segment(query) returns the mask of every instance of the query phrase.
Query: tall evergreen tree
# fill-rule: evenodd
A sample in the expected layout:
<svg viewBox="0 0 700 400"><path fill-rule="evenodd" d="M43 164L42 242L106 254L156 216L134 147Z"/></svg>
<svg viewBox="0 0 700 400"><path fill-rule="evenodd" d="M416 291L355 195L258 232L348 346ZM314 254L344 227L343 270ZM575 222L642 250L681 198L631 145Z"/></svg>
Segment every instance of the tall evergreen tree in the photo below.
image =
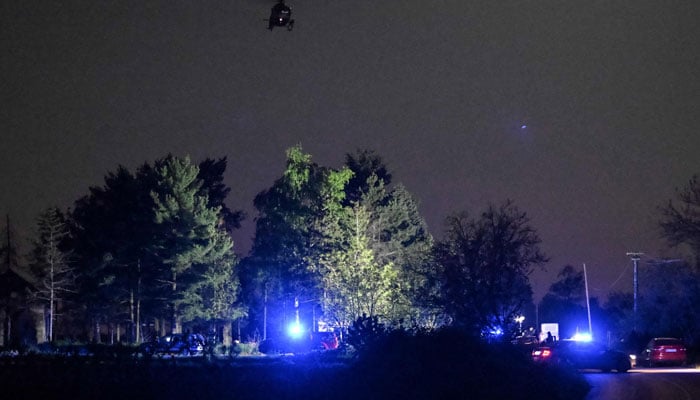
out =
<svg viewBox="0 0 700 400"><path fill-rule="evenodd" d="M129 340L138 342L142 335L140 331L142 316L153 313L156 306L154 302L155 294L151 291L157 263L153 254L148 250L156 233L153 212L153 201L150 194L155 181L152 166L144 164L133 174L120 165L115 172L109 172L104 178L104 187L90 187L90 194L78 199L71 215L71 231L76 267L80 273L79 286L79 300L84 306L91 323L97 330L102 322L130 321ZM95 340L101 340L96 331Z"/></svg>
<svg viewBox="0 0 700 400"><path fill-rule="evenodd" d="M207 196L209 207L219 207L221 216L223 220L226 230L231 233L240 227L245 214L240 210L232 210L226 205L225 201L231 189L223 181L227 163L226 156L217 160L207 158L199 164L198 178L202 181L201 194Z"/></svg>
<svg viewBox="0 0 700 400"><path fill-rule="evenodd" d="M36 290L31 292L33 297L48 309L47 330L47 339L52 342L55 338L54 333L54 326L58 315L57 306L67 299L67 294L76 292L76 279L73 268L70 264L71 251L65 249L69 232L66 223L65 217L61 211L56 208L49 208L39 215L37 222L38 236L35 241L30 268L37 280Z"/></svg>
<svg viewBox="0 0 700 400"><path fill-rule="evenodd" d="M207 291L204 277L210 262L220 261L214 254L218 254L230 261L223 263L231 276L236 261L231 249L232 243L227 231L236 226L240 212L228 211L229 219L221 212L228 189L222 182L226 159L202 161L205 171L200 170L187 159L179 159L170 155L151 164L145 163L133 174L123 167L105 177L105 186L90 188L90 194L77 201L72 216L72 229L75 239L77 264L84 273L81 282L81 299L94 322L131 321L130 340L140 340L143 334L139 331L142 321L155 319L161 332L166 329L161 322L173 318L173 302L185 300L172 298L188 294L189 300L182 304L181 310L185 318L198 318L204 313L196 309L206 300ZM176 268L174 258L178 251L190 254L192 263L181 268L193 271L191 280L188 274L178 277L182 282L181 288L190 287L185 291L172 289L172 268ZM167 248L169 241L178 244L179 248Z"/></svg>
<svg viewBox="0 0 700 400"><path fill-rule="evenodd" d="M402 184L391 186L392 175L380 156L369 150L359 150L352 154L347 154L345 165L354 173L346 188L345 205L362 204L371 214L367 234L370 239L370 247L381 263L391 263L399 275L400 289L393 301L394 309L387 318L394 323L404 321L414 325L435 325L436 312L428 300L437 288L434 284L436 271L431 260L433 241L426 224L419 212L417 202Z"/></svg>
<svg viewBox="0 0 700 400"><path fill-rule="evenodd" d="M17 240L13 234L10 223L9 213L6 218L5 228L2 235L2 241L0 244L0 258L1 262L0 267L0 272L4 272L8 269L16 268L19 264L19 258Z"/></svg>
<svg viewBox="0 0 700 400"><path fill-rule="evenodd" d="M360 201L362 197L371 190L379 185L390 186L392 177L382 159L373 151L366 149L362 150L358 149L354 154L348 153L345 159L345 165L354 173L346 187L346 196L344 200L344 204L349 206Z"/></svg>
<svg viewBox="0 0 700 400"><path fill-rule="evenodd" d="M334 322L341 327L347 328L353 321L362 316L387 318L393 312L392 300L397 292L398 282L398 274L391 264L379 262L374 253L369 247L369 239L367 235L370 215L364 207L356 205L342 218L334 228L343 231L344 242L328 253L321 254L316 262L311 263L312 270L318 273L321 281L323 314L325 318Z"/></svg>
<svg viewBox="0 0 700 400"><path fill-rule="evenodd" d="M383 183L373 183L379 178L373 174L368 180L369 191L361 197L361 204L369 210L370 220L367 233L370 240L369 246L380 264L392 264L399 277L399 286L393 294L392 311L387 317L387 322L396 324L402 322L421 326L430 325L436 315L427 302L428 296L436 288L429 283L436 273L431 258L433 241L426 224L419 212L417 203L403 185L397 185L391 190L387 190Z"/></svg>
<svg viewBox="0 0 700 400"><path fill-rule="evenodd" d="M173 332L181 332L183 319L192 319L198 316L202 302L200 289L206 284L205 274L209 265L232 253L233 243L220 224L220 207L210 207L207 195L201 194L202 182L198 177L198 168L190 162L189 157L183 158L168 156L156 165L156 186L151 193L154 203L155 221L158 226L158 233L153 251L161 261L163 268L157 281L164 285L168 308L171 312Z"/></svg>

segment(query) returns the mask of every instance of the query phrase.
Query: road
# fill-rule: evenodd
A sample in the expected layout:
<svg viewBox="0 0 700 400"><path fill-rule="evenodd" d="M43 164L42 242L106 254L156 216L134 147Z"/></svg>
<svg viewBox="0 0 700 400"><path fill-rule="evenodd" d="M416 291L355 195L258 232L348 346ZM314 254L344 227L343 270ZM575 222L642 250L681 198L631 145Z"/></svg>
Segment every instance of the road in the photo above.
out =
<svg viewBox="0 0 700 400"><path fill-rule="evenodd" d="M635 368L624 374L591 372L584 372L584 375L592 388L585 400L687 400L700 399L700 369L692 368Z"/></svg>

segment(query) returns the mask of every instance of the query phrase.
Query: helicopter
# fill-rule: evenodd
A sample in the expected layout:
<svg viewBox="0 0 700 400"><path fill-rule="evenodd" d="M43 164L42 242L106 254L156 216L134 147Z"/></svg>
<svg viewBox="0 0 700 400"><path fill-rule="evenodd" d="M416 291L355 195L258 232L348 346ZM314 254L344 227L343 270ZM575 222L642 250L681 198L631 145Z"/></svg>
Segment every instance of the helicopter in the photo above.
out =
<svg viewBox="0 0 700 400"><path fill-rule="evenodd" d="M285 5L284 0L279 0L277 4L271 8L271 12L269 20L268 29L272 31L275 26L282 27L286 26L288 31L292 30L294 25L294 21L291 17L291 9L289 6Z"/></svg>

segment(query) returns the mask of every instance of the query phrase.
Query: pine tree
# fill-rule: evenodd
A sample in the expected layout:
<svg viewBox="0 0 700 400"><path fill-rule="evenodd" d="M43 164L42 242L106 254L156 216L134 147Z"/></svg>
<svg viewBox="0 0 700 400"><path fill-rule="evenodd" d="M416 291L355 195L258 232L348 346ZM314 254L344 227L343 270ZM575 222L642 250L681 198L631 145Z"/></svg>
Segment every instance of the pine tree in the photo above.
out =
<svg viewBox="0 0 700 400"><path fill-rule="evenodd" d="M10 217L8 213L6 216L6 223L2 238L2 243L0 243L0 261L1 259L0 273L5 271L8 269L16 268L19 264L19 260L16 240L13 240L12 230L10 223Z"/></svg>
<svg viewBox="0 0 700 400"><path fill-rule="evenodd" d="M171 314L173 332L181 332L183 319L197 318L202 302L201 288L207 283L205 274L210 263L215 263L232 253L233 244L220 223L220 207L209 207L207 195L201 192L202 182L198 177L198 167L192 164L189 157L183 158L168 156L156 165L156 187L151 193L154 203L155 222L158 226L157 238L153 251L160 258L162 267L158 281L165 284L165 296Z"/></svg>
<svg viewBox="0 0 700 400"><path fill-rule="evenodd" d="M32 272L37 277L37 288L32 293L33 298L46 306L48 310L47 340L54 341L54 326L58 316L57 305L64 301L67 294L75 292L76 282L74 270L69 263L71 252L63 248L68 235L68 230L63 213L56 208L50 208L41 213L37 221L38 235L34 243L33 261L30 267Z"/></svg>
<svg viewBox="0 0 700 400"><path fill-rule="evenodd" d="M342 327L347 327L360 316L387 318L392 308L392 300L398 287L398 275L392 264L378 262L373 251L369 247L369 239L366 234L369 222L369 213L364 207L358 205L347 209L346 217L338 220L336 225L331 224L326 226L326 230L340 230L345 234L328 236L345 237L345 242L336 246L335 250L321 256L311 268L321 276L322 302L324 318L332 320Z"/></svg>

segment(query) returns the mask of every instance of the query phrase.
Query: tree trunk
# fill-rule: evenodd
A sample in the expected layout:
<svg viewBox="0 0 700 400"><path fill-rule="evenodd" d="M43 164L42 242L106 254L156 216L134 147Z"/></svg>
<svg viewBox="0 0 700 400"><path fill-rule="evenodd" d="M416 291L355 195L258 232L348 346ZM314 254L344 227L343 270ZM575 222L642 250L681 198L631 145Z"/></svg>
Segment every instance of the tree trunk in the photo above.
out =
<svg viewBox="0 0 700 400"><path fill-rule="evenodd" d="M101 329L99 320L96 319L94 325L94 342L100 344L101 342Z"/></svg>
<svg viewBox="0 0 700 400"><path fill-rule="evenodd" d="M141 333L140 310L140 306L141 300L139 299L137 300L136 311L136 329L135 333L136 337L136 342L141 344L142 340Z"/></svg>
<svg viewBox="0 0 700 400"><path fill-rule="evenodd" d="M264 300L263 321L263 340L267 340L267 302L268 300L267 283L265 288L264 295Z"/></svg>
<svg viewBox="0 0 700 400"><path fill-rule="evenodd" d="M137 269L136 302L135 333L135 339L136 343L142 343L141 323L140 316L141 294L140 290L141 282L141 266L140 259L138 259L137 264Z"/></svg>
<svg viewBox="0 0 700 400"><path fill-rule="evenodd" d="M49 315L48 338L49 342L53 342L53 332L54 310L55 291L54 284L54 275L55 271L54 267L54 261L53 257L49 260L50 268L50 275L49 273L50 285ZM50 237L50 243L54 243L53 232L51 230Z"/></svg>
<svg viewBox="0 0 700 400"><path fill-rule="evenodd" d="M181 333L181 321L178 315L177 305L172 304L172 310L171 333ZM172 277L172 293L174 297L177 290L177 274L173 272Z"/></svg>
<svg viewBox="0 0 700 400"><path fill-rule="evenodd" d="M227 347L227 348L232 345L232 322L228 321L224 323L222 337L223 345Z"/></svg>
<svg viewBox="0 0 700 400"><path fill-rule="evenodd" d="M134 290L130 288L129 308L130 328L130 332L128 333L129 339L132 343L137 342L136 338L139 336L134 336L136 327L135 316L135 307Z"/></svg>

